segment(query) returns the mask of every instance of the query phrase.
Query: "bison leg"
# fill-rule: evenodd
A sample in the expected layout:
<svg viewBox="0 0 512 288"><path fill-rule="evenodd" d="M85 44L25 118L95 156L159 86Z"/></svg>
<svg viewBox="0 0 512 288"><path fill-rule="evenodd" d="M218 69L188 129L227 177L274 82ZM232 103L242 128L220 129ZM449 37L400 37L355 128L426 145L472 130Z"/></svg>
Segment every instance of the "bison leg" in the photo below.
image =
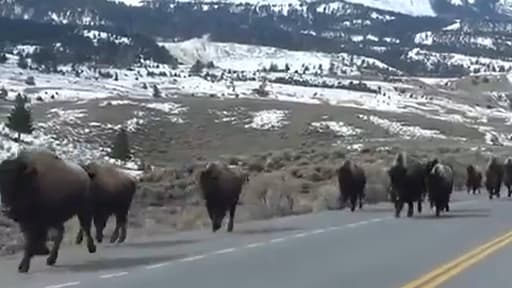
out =
<svg viewBox="0 0 512 288"><path fill-rule="evenodd" d="M76 245L80 245L82 243L83 239L83 230L80 228L77 234L76 239L75 241Z"/></svg>
<svg viewBox="0 0 512 288"><path fill-rule="evenodd" d="M439 217L440 216L441 206L441 205L436 204L435 207L435 213L436 217Z"/></svg>
<svg viewBox="0 0 512 288"><path fill-rule="evenodd" d="M413 206L414 206L412 201L410 201L407 203L408 205L407 217L412 217L413 215Z"/></svg>
<svg viewBox="0 0 512 288"><path fill-rule="evenodd" d="M45 243L46 228L34 227L23 227L22 230L24 234L25 242L24 252L23 257L18 267L18 271L21 273L27 273L30 267L31 258L35 255L41 243Z"/></svg>
<svg viewBox="0 0 512 288"><path fill-rule="evenodd" d="M417 207L418 213L421 213L422 211L422 202L420 199L417 203Z"/></svg>
<svg viewBox="0 0 512 288"><path fill-rule="evenodd" d="M403 202L399 200L398 199L395 203L395 217L398 218L400 217L401 211L403 207Z"/></svg>
<svg viewBox="0 0 512 288"><path fill-rule="evenodd" d="M232 232L234 227L234 220L236 209L236 204L231 206L229 213L229 219L227 231L230 232Z"/></svg>
<svg viewBox="0 0 512 288"><path fill-rule="evenodd" d="M92 237L91 232L92 217L91 214L87 213L82 213L78 216L81 228L85 234L87 241L87 246L89 253L95 253L96 251L96 246Z"/></svg>
<svg viewBox="0 0 512 288"><path fill-rule="evenodd" d="M350 201L351 207L350 206L351 212L354 212L357 204L357 200L358 196L357 195L353 195L350 197Z"/></svg>
<svg viewBox="0 0 512 288"><path fill-rule="evenodd" d="M127 233L126 229L127 221L127 213L120 213L116 214L116 226L114 231L111 237L110 242L113 243L117 241L119 242L117 243L123 243L126 239Z"/></svg>
<svg viewBox="0 0 512 288"><path fill-rule="evenodd" d="M50 266L53 266L56 262L58 255L58 251L62 242L64 234L64 227L62 224L56 227L55 227L57 231L57 234L54 240L54 244L50 253L50 255L47 259L46 263Z"/></svg>

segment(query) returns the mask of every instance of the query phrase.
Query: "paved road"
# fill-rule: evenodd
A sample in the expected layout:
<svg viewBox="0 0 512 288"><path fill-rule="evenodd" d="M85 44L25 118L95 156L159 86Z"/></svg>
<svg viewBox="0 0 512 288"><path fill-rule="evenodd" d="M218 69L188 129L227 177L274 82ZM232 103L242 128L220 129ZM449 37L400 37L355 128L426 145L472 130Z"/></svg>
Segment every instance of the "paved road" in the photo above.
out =
<svg viewBox="0 0 512 288"><path fill-rule="evenodd" d="M214 234L207 231L195 231L176 234L145 242L127 243L120 246L103 245L99 247L97 254L87 254L85 247L68 247L61 250L58 267L45 267L45 257L35 258L28 276L16 273L19 255L0 260L0 287L60 288L67 287L157 288L180 287L239 287L250 288L273 287L285 288L316 287L380 287L400 287L471 250L512 230L512 201L504 199L490 201L484 196L471 197L457 192L451 213L437 220L429 209L423 215L409 219L404 218L394 219L390 204L366 206L364 210L353 213L342 211L332 211L311 215L297 216L236 225L234 234L223 232ZM503 248L444 282L442 287L458 288L467 287L508 287L511 283L508 279L512 247L505 244Z"/></svg>

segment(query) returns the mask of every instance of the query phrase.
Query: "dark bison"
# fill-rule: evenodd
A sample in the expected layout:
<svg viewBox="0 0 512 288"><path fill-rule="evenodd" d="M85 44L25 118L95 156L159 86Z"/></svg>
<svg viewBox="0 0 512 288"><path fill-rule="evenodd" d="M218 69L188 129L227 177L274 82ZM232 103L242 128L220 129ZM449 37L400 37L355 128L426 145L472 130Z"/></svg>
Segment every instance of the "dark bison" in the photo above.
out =
<svg viewBox="0 0 512 288"><path fill-rule="evenodd" d="M366 183L366 176L364 171L361 167L354 163L350 160L346 160L343 164L337 171L338 180L340 192L340 203L345 205L350 199L351 211L355 211L357 200L359 200L359 208L361 209L363 205L363 200L365 195L364 191Z"/></svg>
<svg viewBox="0 0 512 288"><path fill-rule="evenodd" d="M435 166L435 162L428 162L431 164L425 164L413 159L408 159L406 153L402 152L397 155L392 166L388 170L388 175L390 179L391 187L391 198L395 205L395 216L400 218L400 214L403 207L404 203L408 203L408 209L407 216L412 217L414 212L413 203L417 201L417 209L420 214L422 210L422 203L424 196L426 193L426 187L427 165Z"/></svg>
<svg viewBox="0 0 512 288"><path fill-rule="evenodd" d="M133 197L136 191L136 180L128 174L115 167L114 165L107 163L101 163L93 162L81 166L89 175L91 184L90 188L93 199L93 217L96 233L96 239L100 244L103 239L103 231L106 225L108 218L113 215L116 217L116 224L115 229L110 239L111 244L117 241L121 243L125 241L127 233L127 218ZM79 230L76 242L80 244L83 238L83 231Z"/></svg>
<svg viewBox="0 0 512 288"><path fill-rule="evenodd" d="M500 191L502 183L503 178L504 170L503 164L495 157L491 157L487 167L486 174L485 185L487 190L489 194L489 199L492 199L495 194L499 199L500 195Z"/></svg>
<svg viewBox="0 0 512 288"><path fill-rule="evenodd" d="M5 160L0 163L0 185L1 199L4 213L19 224L25 239L24 254L18 268L19 272L25 273L29 270L31 258L36 255L48 255L47 264L53 266L56 262L59 248L63 238L65 222L77 214L81 227L87 236L87 246L90 253L94 253L96 248L90 232L92 219L91 202L89 191L89 177L80 166L62 159L50 152L43 150L21 151L16 158ZM58 232L53 240L54 244L50 252L46 245L47 236L49 228L53 228Z"/></svg>
<svg viewBox="0 0 512 288"><path fill-rule="evenodd" d="M507 158L505 162L504 169L504 184L507 188L508 193L508 197L511 197L512 195L512 158Z"/></svg>
<svg viewBox="0 0 512 288"><path fill-rule="evenodd" d="M229 210L229 222L227 230L228 232L232 232L234 225L234 219L236 208L244 183L248 181L248 175L239 171L236 171L223 164L215 163L209 163L206 168L199 172L199 186L206 204L207 211L212 224L212 231L215 232L221 228L222 222L228 210Z"/></svg>
<svg viewBox="0 0 512 288"><path fill-rule="evenodd" d="M467 191L469 195L472 191L473 194L475 194L478 192L479 195L481 192L482 180L483 176L481 171L476 167L472 165L468 165L466 169L467 174L466 183Z"/></svg>
<svg viewBox="0 0 512 288"><path fill-rule="evenodd" d="M449 204L450 196L452 192L453 188L454 177L453 170L450 166L443 164L437 162L429 172L427 181L429 198L435 207L436 216L439 216L441 211L445 210L449 212Z"/></svg>

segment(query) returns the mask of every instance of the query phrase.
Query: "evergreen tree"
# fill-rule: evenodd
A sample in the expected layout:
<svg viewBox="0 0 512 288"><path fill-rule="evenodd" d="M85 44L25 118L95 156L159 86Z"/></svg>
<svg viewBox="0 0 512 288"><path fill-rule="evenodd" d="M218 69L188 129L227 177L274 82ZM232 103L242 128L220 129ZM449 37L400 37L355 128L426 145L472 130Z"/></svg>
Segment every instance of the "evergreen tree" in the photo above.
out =
<svg viewBox="0 0 512 288"><path fill-rule="evenodd" d="M25 106L28 101L27 97L20 94L17 94L15 101L15 105L13 109L7 119L8 120L7 127L12 130L18 133L16 142L19 142L21 138L21 134L30 134L34 131L32 118L31 111L25 107Z"/></svg>
<svg viewBox="0 0 512 288"><path fill-rule="evenodd" d="M290 71L290 67L288 63L286 63L285 66L285 68L284 68L286 72L289 72Z"/></svg>
<svg viewBox="0 0 512 288"><path fill-rule="evenodd" d="M206 67L207 69L211 69L215 68L215 65L213 61L209 61L208 63L207 61Z"/></svg>
<svg viewBox="0 0 512 288"><path fill-rule="evenodd" d="M156 84L154 85L153 86L153 97L156 98L161 98L162 96L160 89L158 88Z"/></svg>
<svg viewBox="0 0 512 288"><path fill-rule="evenodd" d="M0 64L6 63L8 59L6 55L4 54L0 54Z"/></svg>
<svg viewBox="0 0 512 288"><path fill-rule="evenodd" d="M123 128L121 128L117 135L116 135L112 145L111 154L112 158L124 161L128 160L131 158L131 154L128 136L127 131Z"/></svg>

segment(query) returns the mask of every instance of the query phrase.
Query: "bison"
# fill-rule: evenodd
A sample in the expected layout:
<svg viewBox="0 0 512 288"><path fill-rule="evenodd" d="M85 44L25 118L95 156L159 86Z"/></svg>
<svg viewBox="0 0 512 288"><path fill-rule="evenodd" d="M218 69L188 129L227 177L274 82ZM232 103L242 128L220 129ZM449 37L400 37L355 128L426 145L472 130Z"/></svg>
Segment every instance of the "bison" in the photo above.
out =
<svg viewBox="0 0 512 288"><path fill-rule="evenodd" d="M359 208L361 209L363 205L363 200L365 195L364 191L366 183L366 176L364 171L361 167L354 163L350 160L346 160L343 164L337 171L338 180L340 192L340 203L344 205L350 199L351 211L355 211L357 199L359 201Z"/></svg>
<svg viewBox="0 0 512 288"><path fill-rule="evenodd" d="M431 200L435 207L436 216L439 216L441 211L445 210L449 212L449 204L450 196L452 192L453 188L454 178L453 170L450 166L440 163L438 163L433 166L433 168L429 171L427 184L428 186L429 199Z"/></svg>
<svg viewBox="0 0 512 288"><path fill-rule="evenodd" d="M504 167L504 184L507 188L508 192L508 197L511 197L512 195L512 157L511 159L510 157L506 159Z"/></svg>
<svg viewBox="0 0 512 288"><path fill-rule="evenodd" d="M228 232L232 232L234 227L234 219L236 208L244 183L248 181L248 174L238 172L223 164L217 163L209 163L199 174L199 186L206 204L207 211L212 224L212 231L215 232L221 228L222 222L228 210L229 210L229 222L227 230Z"/></svg>
<svg viewBox="0 0 512 288"><path fill-rule="evenodd" d="M106 225L108 218L113 215L116 217L116 224L115 229L110 239L111 244L115 242L121 243L125 241L127 233L127 218L133 197L136 191L136 182L134 178L109 163L92 162L82 166L89 176L91 184L90 188L93 199L93 220L96 232L96 239L100 244L103 239L103 231ZM79 245L83 237L83 231L79 230L76 240Z"/></svg>
<svg viewBox="0 0 512 288"><path fill-rule="evenodd" d="M408 209L407 216L412 217L414 212L413 209L413 203L417 201L417 209L420 214L422 210L422 203L424 196L426 193L426 185L427 167L428 165L412 159L408 159L407 154L403 152L396 155L393 165L387 171L390 179L391 187L391 198L395 205L395 217L400 217L400 213L403 208L404 203L408 203ZM435 163L431 161L430 165L435 165Z"/></svg>
<svg viewBox="0 0 512 288"><path fill-rule="evenodd" d="M481 193L482 179L483 178L482 173L478 168L472 165L468 165L466 169L467 175L466 182L467 192L469 195L472 191L473 194L475 194L478 192L479 195Z"/></svg>
<svg viewBox="0 0 512 288"><path fill-rule="evenodd" d="M25 240L24 254L18 268L19 273L27 273L30 267L31 258L36 255L49 255L46 262L51 266L55 264L57 259L64 232L64 223L77 214L81 227L87 236L87 248L90 253L95 253L96 248L90 232L92 217L92 200L89 190L90 181L86 172L78 165L67 161L46 150L27 150L21 152L14 158L5 160L0 163L0 187L1 199L4 213L19 224ZM48 231L52 227L58 232L53 240L54 244L50 252L46 245Z"/></svg>
<svg viewBox="0 0 512 288"><path fill-rule="evenodd" d="M495 157L491 157L487 166L486 175L485 185L487 190L489 194L489 199L492 199L495 194L499 199L500 195L500 191L502 183L503 178L504 170L503 164Z"/></svg>

